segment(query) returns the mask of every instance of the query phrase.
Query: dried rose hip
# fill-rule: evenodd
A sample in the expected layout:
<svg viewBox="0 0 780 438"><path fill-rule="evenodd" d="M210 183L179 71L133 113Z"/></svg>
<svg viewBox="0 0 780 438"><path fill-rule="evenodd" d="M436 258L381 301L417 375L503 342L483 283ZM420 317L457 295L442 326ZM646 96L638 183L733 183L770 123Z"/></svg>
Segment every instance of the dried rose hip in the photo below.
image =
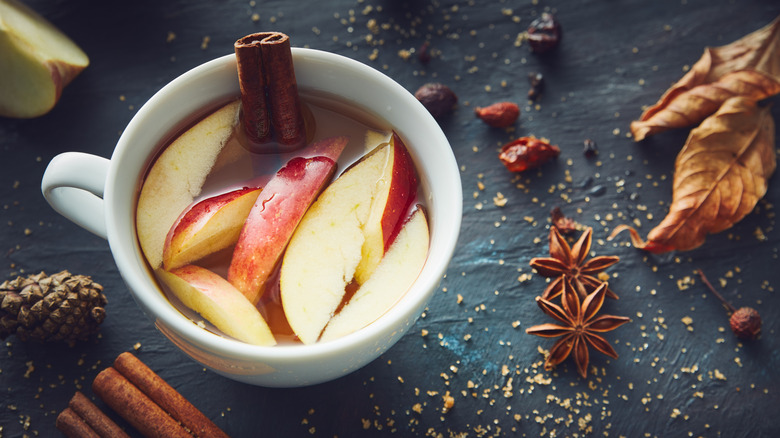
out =
<svg viewBox="0 0 780 438"><path fill-rule="evenodd" d="M527 38L533 53L543 53L555 48L559 44L561 37L561 26L552 14L545 12L539 17L533 20L527 31Z"/></svg>
<svg viewBox="0 0 780 438"><path fill-rule="evenodd" d="M430 45L429 41L425 41L418 50L418 60L423 64L427 64L431 60Z"/></svg>
<svg viewBox="0 0 780 438"><path fill-rule="evenodd" d="M421 87L415 92L415 96L432 115L436 118L440 117L452 111L457 102L457 97L453 91L448 87L440 83L427 83Z"/></svg>
<svg viewBox="0 0 780 438"><path fill-rule="evenodd" d="M484 122L489 126L501 128L508 127L515 123L520 114L520 110L517 104L510 102L498 102L486 107L475 107L475 114Z"/></svg>
<svg viewBox="0 0 780 438"><path fill-rule="evenodd" d="M520 172L538 167L556 157L560 154L560 150L556 145L551 145L547 142L533 137L521 137L503 146L499 155L499 158L509 171L516 172Z"/></svg>

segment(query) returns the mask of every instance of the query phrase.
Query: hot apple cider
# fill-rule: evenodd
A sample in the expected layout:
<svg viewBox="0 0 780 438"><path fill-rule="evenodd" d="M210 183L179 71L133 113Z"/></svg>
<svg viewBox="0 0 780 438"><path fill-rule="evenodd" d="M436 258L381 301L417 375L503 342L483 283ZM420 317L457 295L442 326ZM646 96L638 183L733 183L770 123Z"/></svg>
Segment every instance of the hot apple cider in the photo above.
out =
<svg viewBox="0 0 780 438"><path fill-rule="evenodd" d="M357 331L385 313L411 286L425 263L429 241L427 220L417 195L418 182L414 164L402 140L383 121L331 96L300 92L306 139L293 148L274 139L259 145L245 134L245 102L241 99L223 103L173 136L150 166L139 193L136 222L140 246L164 293L179 310L205 329L257 345L310 343L332 339Z"/></svg>

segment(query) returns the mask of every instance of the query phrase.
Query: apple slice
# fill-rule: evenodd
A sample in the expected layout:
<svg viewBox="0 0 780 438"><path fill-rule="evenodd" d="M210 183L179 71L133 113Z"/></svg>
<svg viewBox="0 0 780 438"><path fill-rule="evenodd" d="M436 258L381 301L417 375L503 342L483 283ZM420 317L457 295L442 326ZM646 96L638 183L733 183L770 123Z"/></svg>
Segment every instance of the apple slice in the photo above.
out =
<svg viewBox="0 0 780 438"><path fill-rule="evenodd" d="M206 178L224 146L231 135L238 118L240 102L236 101L222 107L193 126L178 137L166 148L153 164L145 180L139 196L136 212L136 225L140 246L148 262L154 270L162 265L164 247L168 232L184 210L188 207L199 194Z"/></svg>
<svg viewBox="0 0 780 438"><path fill-rule="evenodd" d="M400 229L401 223L401 218L408 214L408 209L416 196L417 188L417 181L412 160L404 144L394 132L390 140L391 149L388 155L388 161L382 176L377 182L375 199L372 201L370 214L365 224L364 233L365 240L362 249L362 257L355 273L355 280L362 285L372 274Z"/></svg>
<svg viewBox="0 0 780 438"><path fill-rule="evenodd" d="M254 204L239 235L228 272L228 281L244 294L252 304L257 304L264 291L265 282L273 272L286 247L289 240L308 208L332 177L335 171L336 160L348 142L348 137L334 137L322 140L310 147L321 154L310 158L297 157L290 160L266 185Z"/></svg>
<svg viewBox="0 0 780 438"><path fill-rule="evenodd" d="M361 329L374 321L385 313L404 295L414 282L422 269L426 259L429 245L429 232L425 215L422 209L417 209L404 225L372 275L359 288L339 312L328 323L320 339L322 341L335 339Z"/></svg>
<svg viewBox="0 0 780 438"><path fill-rule="evenodd" d="M383 227L382 214L393 215L397 224L401 216L400 208L388 208L388 205L409 205L408 172L415 172L411 167L396 173L394 163L403 161L411 166L411 160L397 159L396 154L404 148L400 141L380 145L348 169L325 190L305 215L290 241L282 263L280 278L280 290L283 307L291 327L303 343L314 343L344 298L347 285L353 281L369 246L381 260L387 238L383 230L395 229L396 225ZM370 277L368 268L364 266L364 279ZM397 183L402 188L392 190ZM370 271L376 268L377 260Z"/></svg>
<svg viewBox="0 0 780 438"><path fill-rule="evenodd" d="M169 232L166 239L163 255L163 264L165 271L180 267L235 244L246 219L262 188L243 188L202 200L193 205L183 213Z"/></svg>
<svg viewBox="0 0 780 438"><path fill-rule="evenodd" d="M0 0L0 71L2 75L0 82L0 116L23 118L30 118L40 116L50 111L58 101L65 86L71 82L90 63L87 55L70 39L53 25L30 8L14 0Z"/></svg>
<svg viewBox="0 0 780 438"><path fill-rule="evenodd" d="M237 339L251 344L268 346L277 344L268 325L256 307L251 303L234 287L222 277L213 272L195 265L187 265L169 272L159 269L157 273L171 291L184 305L198 313L224 333Z"/></svg>

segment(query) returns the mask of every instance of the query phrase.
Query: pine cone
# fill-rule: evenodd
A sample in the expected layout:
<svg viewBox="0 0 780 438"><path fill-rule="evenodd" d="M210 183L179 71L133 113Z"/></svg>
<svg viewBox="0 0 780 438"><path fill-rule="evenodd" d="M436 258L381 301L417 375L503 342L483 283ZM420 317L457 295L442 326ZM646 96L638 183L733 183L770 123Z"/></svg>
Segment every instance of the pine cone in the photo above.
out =
<svg viewBox="0 0 780 438"><path fill-rule="evenodd" d="M44 272L26 277L18 277L0 284L0 340L14 333L21 341L34 340L43 342L62 341L72 344L78 340L85 340L96 331L105 318L104 306L108 303L101 285L93 282L90 277L81 275L72 275L67 271L63 271L48 277Z"/></svg>

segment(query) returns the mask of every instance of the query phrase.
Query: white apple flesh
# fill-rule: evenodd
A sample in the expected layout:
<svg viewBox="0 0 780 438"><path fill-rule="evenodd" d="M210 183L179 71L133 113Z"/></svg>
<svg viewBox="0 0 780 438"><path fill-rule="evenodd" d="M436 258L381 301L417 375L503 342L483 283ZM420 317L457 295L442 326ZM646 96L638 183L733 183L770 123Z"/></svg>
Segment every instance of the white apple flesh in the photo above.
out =
<svg viewBox="0 0 780 438"><path fill-rule="evenodd" d="M228 272L228 281L244 294L253 304L257 304L263 294L265 283L275 269L290 239L304 214L330 180L335 172L336 160L348 142L347 137L336 137L323 140L310 147L318 155L310 158L296 157L289 161L267 184L251 209L238 238Z"/></svg>
<svg viewBox="0 0 780 438"><path fill-rule="evenodd" d="M53 25L30 8L15 0L0 0L0 78L0 116L23 118L38 117L50 111L58 101L65 86L71 82L89 63L88 57L72 40Z"/></svg>
<svg viewBox="0 0 780 438"><path fill-rule="evenodd" d="M224 106L197 123L174 140L162 153L153 164L146 177L139 196L136 212L137 233L142 251L151 267L155 270L162 265L165 242L169 231L181 214L200 193L205 180L228 140L231 136L238 117L240 102L236 101Z"/></svg>
<svg viewBox="0 0 780 438"><path fill-rule="evenodd" d="M352 333L372 323L389 310L406 292L412 285L421 271L427 257L429 242L429 231L424 211L418 208L404 224L394 241L371 276L360 287L339 312L332 317L323 331L320 341L332 340Z"/></svg>
<svg viewBox="0 0 780 438"><path fill-rule="evenodd" d="M196 203L184 212L171 229L166 239L163 256L163 264L165 271L180 267L226 248L236 243L242 228L247 217L262 189L258 188L243 188L202 200Z"/></svg>
<svg viewBox="0 0 780 438"><path fill-rule="evenodd" d="M370 277L400 229L401 223L401 218L407 215L410 206L416 195L417 189L417 181L412 160L404 144L397 134L393 133L390 142L390 148L388 158L384 171L377 183L375 197L372 201L370 214L365 224L364 233L365 240L362 249L362 257L355 273L355 279L359 284L363 284Z"/></svg>
<svg viewBox="0 0 780 438"><path fill-rule="evenodd" d="M239 340L250 344L267 346L275 345L276 341L268 325L256 307L246 299L246 297L222 277L213 272L195 265L187 265L170 271L158 270L158 275L170 289L173 294L187 307L197 312L217 328L226 334Z"/></svg>
<svg viewBox="0 0 780 438"><path fill-rule="evenodd" d="M409 195L407 190L392 190L395 174L393 165L399 143L381 145L358 161L327 187L305 215L291 239L283 259L280 274L280 293L285 314L291 327L302 342L308 344L315 342L345 296L347 286L355 279L358 268L365 255L364 250L367 241L376 246L380 256L384 253L385 238L382 233L382 215L375 213L389 211L387 205L402 205L412 200L408 199L399 200L394 197ZM408 174L398 180L408 184ZM410 167L407 172L415 172Z"/></svg>

